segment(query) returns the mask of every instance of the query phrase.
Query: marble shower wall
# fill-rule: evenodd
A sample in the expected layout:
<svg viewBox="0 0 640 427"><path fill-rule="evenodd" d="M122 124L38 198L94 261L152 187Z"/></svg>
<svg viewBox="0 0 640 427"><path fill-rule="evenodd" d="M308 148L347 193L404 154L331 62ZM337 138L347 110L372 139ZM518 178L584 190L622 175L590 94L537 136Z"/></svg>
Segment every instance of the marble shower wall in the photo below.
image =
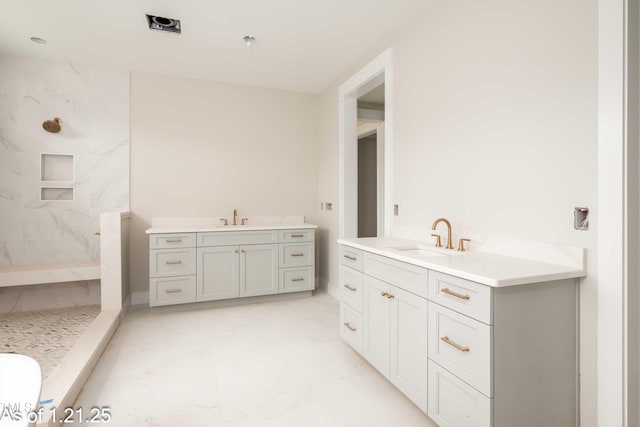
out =
<svg viewBox="0 0 640 427"><path fill-rule="evenodd" d="M0 266L92 260L99 259L99 238L93 234L99 230L99 213L118 208L129 209L129 72L125 70L109 70L102 67L40 61L18 57L0 56ZM73 201L40 201L40 157L41 153L74 154L74 180L75 196ZM57 135L42 130L42 122L60 117L62 129Z"/></svg>

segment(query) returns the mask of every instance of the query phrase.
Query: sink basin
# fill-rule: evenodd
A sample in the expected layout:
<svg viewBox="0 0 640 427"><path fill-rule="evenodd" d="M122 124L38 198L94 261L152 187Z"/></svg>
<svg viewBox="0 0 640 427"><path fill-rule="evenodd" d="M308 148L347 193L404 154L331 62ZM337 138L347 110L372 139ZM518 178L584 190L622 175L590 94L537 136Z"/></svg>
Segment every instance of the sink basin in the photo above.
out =
<svg viewBox="0 0 640 427"><path fill-rule="evenodd" d="M16 427L29 425L28 412L36 410L40 396L42 381L42 376L40 367L37 361L27 356L16 354L0 354L0 394L0 406L5 405L10 405L10 407L17 409L16 419L9 419L12 417L0 418L0 426L9 426Z"/></svg>
<svg viewBox="0 0 640 427"><path fill-rule="evenodd" d="M462 253L457 251L439 248L425 246L415 244L417 245L392 246L388 247L388 248L399 252L403 254L420 258L429 258L445 256L452 256L461 255Z"/></svg>

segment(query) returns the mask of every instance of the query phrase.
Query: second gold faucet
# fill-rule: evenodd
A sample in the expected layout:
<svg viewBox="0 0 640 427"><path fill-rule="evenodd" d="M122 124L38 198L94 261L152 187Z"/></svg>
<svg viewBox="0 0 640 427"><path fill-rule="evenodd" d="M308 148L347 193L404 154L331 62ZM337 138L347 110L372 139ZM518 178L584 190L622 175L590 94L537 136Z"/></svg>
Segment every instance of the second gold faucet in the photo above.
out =
<svg viewBox="0 0 640 427"><path fill-rule="evenodd" d="M444 222L447 226L447 241L446 248L449 249L453 249L452 240L452 229L450 221L445 218L442 218L442 217L435 220L432 226L432 230L436 230L437 227L440 222ZM437 239L436 246L441 247L441 245L440 236L435 235L439 238Z"/></svg>

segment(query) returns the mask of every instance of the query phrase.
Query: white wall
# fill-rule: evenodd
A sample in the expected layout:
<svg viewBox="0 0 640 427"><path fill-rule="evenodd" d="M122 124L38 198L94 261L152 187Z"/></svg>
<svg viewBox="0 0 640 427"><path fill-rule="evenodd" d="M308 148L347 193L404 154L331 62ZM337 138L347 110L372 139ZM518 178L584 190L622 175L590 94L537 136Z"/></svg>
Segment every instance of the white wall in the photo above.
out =
<svg viewBox="0 0 640 427"><path fill-rule="evenodd" d="M99 66L41 61L19 57L1 56L0 61L0 266L94 260L99 258L99 238L93 234L99 230L99 213L117 208L127 209L129 200L129 73L124 70L114 70ZM74 201L40 201L40 153L52 153L74 155L75 181L69 184L75 189ZM61 131L55 135L42 130L42 123L55 117L61 118Z"/></svg>
<svg viewBox="0 0 640 427"><path fill-rule="evenodd" d="M130 227L131 251L131 288L134 293L148 291L148 242L144 232L153 217L174 216L232 216L233 208L237 209L240 216L271 215L306 215L308 222L313 222L316 211L318 168L316 156L319 128L319 96L197 80L167 77L141 73L131 73L131 204L132 218Z"/></svg>
<svg viewBox="0 0 640 427"><path fill-rule="evenodd" d="M581 364L582 427L593 426L596 419L596 298L595 267L597 180L597 2L573 0L522 2L499 0L477 1L440 2L412 26L382 47L393 47L394 168L392 201L400 205L400 216L394 218L393 233L428 241L433 220L441 216L449 217L454 227L454 238L471 236L475 244L487 236L501 236L589 248L588 275L581 285ZM327 176L338 169L337 144L337 95L334 86L323 93L325 134L320 160L320 178ZM337 291L337 248L332 238L321 273L330 283L332 293ZM592 207L591 231L582 232L572 229L574 206ZM320 184L319 200L337 196L337 186ZM337 234L337 222L332 218L323 223L329 236Z"/></svg>

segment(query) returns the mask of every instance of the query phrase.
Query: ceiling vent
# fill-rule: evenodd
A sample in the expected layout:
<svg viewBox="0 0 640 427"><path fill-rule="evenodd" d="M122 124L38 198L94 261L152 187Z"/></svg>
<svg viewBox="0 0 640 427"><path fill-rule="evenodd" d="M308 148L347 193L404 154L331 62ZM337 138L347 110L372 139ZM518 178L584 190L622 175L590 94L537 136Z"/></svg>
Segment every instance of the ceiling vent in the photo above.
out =
<svg viewBox="0 0 640 427"><path fill-rule="evenodd" d="M181 25L180 20L146 14L147 23L150 29L174 33L181 33Z"/></svg>

